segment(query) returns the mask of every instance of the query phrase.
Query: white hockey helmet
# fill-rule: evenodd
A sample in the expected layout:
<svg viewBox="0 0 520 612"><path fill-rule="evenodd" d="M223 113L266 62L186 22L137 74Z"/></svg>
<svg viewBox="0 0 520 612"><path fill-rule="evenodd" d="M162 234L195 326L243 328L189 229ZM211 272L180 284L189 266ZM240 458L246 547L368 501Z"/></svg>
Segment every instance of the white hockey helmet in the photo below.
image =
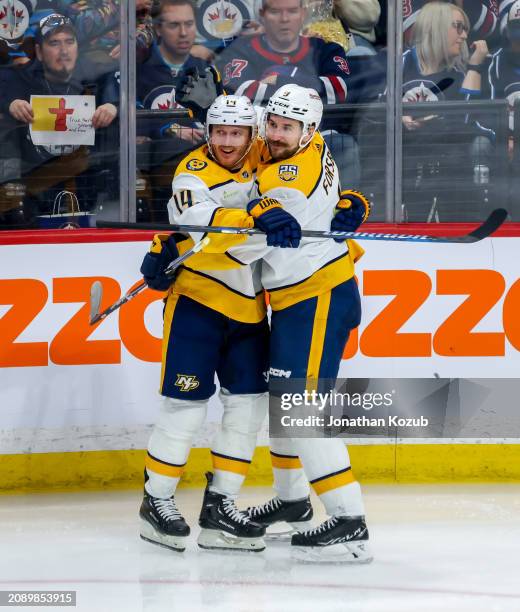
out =
<svg viewBox="0 0 520 612"><path fill-rule="evenodd" d="M210 152L213 154L211 147L210 136L211 126L216 125L246 126L251 128L251 138L249 146L240 161L247 155L258 133L258 121L257 114L250 100L246 96L226 95L220 95L214 101L208 110L205 127L205 136Z"/></svg>
<svg viewBox="0 0 520 612"><path fill-rule="evenodd" d="M264 112L262 124L262 132L265 136L265 124L270 113L273 114L297 120L302 123L302 136L300 140L300 149L304 146L302 142L309 133L312 126L317 130L321 121L323 113L323 104L317 91L311 88L307 88L294 84L289 84L279 88L271 97L268 102Z"/></svg>
<svg viewBox="0 0 520 612"><path fill-rule="evenodd" d="M257 115L251 102L246 96L226 95L220 95L213 102L207 112L206 125L206 137L209 141L210 126L217 125L247 126L252 128L253 138L257 134Z"/></svg>

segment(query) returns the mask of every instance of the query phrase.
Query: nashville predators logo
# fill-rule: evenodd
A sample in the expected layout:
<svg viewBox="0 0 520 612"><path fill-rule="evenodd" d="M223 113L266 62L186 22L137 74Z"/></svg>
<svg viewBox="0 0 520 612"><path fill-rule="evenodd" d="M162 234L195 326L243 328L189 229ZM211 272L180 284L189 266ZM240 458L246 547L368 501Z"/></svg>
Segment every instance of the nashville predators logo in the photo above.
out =
<svg viewBox="0 0 520 612"><path fill-rule="evenodd" d="M188 161L186 166L188 170L196 171L200 171L202 170L208 165L207 162L194 158Z"/></svg>
<svg viewBox="0 0 520 612"><path fill-rule="evenodd" d="M285 164L284 165L280 165L279 170L279 178L287 183L296 179L298 175L298 166Z"/></svg>
<svg viewBox="0 0 520 612"><path fill-rule="evenodd" d="M192 391L199 387L199 382L196 376L188 375L178 374L175 384L182 392L187 392Z"/></svg>

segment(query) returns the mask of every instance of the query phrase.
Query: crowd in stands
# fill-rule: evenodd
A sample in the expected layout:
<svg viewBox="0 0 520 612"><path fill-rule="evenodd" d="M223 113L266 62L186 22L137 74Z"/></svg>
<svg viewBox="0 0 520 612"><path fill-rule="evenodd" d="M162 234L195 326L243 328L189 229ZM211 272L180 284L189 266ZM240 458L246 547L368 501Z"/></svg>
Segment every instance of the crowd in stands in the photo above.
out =
<svg viewBox="0 0 520 612"><path fill-rule="evenodd" d="M116 175L117 117L119 109L120 15L123 0L0 0L0 227L34 225L35 215L50 212L57 193L64 189L77 193L83 208L92 209L96 201L95 173L108 165L102 161L109 142ZM209 0L136 0L137 109L156 110L179 109L174 90L183 71L195 68L202 74L210 64L219 69L226 92L247 95L257 105L263 105L277 88L289 82L315 88L326 105L384 102L386 90L387 0ZM493 176L495 152L499 145L494 122L483 114L407 112L406 103L506 99L509 104L509 163L515 163L513 108L520 91L520 0L402 0L404 40L403 73L403 136L404 184L417 192L426 168L458 167L456 159L465 160L471 180L474 168L480 168L478 178ZM163 220L171 179L179 159L203 140L203 125L193 120L138 116L137 139L138 188L147 204L140 207L141 219ZM383 150L385 126L374 121L371 132L364 113L349 112L343 116L327 114L321 129L339 167L344 187L363 188L377 176L384 183L384 150L377 173L366 171L372 160L363 150L363 143L380 141ZM34 113L31 96L73 96L94 96L95 106L92 123L96 133L96 144L33 144ZM413 210L413 196L408 207L408 220L427 220L420 206ZM457 220L439 215L439 206L434 219Z"/></svg>

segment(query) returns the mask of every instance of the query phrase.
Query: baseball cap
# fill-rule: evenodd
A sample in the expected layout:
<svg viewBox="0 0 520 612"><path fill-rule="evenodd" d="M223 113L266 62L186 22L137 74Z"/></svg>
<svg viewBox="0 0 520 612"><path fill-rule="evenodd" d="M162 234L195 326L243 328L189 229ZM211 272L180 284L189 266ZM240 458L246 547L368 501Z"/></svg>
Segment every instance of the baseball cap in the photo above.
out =
<svg viewBox="0 0 520 612"><path fill-rule="evenodd" d="M73 22L67 17L57 13L53 13L41 19L39 23L39 27L36 36L36 42L40 43L52 33L58 30L69 30L76 38L76 31Z"/></svg>
<svg viewBox="0 0 520 612"><path fill-rule="evenodd" d="M520 0L516 0L511 7L508 14L507 29L508 35L511 40L520 40Z"/></svg>

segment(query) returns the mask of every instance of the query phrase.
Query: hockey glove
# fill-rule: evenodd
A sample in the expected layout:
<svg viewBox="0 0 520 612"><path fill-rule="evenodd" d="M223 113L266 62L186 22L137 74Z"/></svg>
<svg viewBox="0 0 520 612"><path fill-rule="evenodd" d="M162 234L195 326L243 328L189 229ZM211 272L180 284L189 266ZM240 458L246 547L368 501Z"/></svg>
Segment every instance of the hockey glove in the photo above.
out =
<svg viewBox="0 0 520 612"><path fill-rule="evenodd" d="M223 93L223 88L220 73L213 67L208 66L203 73L195 67L189 68L179 73L177 83L175 90L175 101L191 111L195 119L205 123L207 111L215 99Z"/></svg>
<svg viewBox="0 0 520 612"><path fill-rule="evenodd" d="M270 246L286 248L298 248L301 238L301 228L298 222L293 216L283 209L282 205L275 198L264 198L252 200L247 207L249 214L253 217L255 227L266 233L267 245Z"/></svg>
<svg viewBox="0 0 520 612"><path fill-rule="evenodd" d="M176 271L167 276L165 273L167 266L175 259L180 256L176 246L176 242L173 234L167 235L156 234L153 240L149 251L144 258L140 270L143 275L144 279L149 287L158 291L166 291L174 281L176 276Z"/></svg>
<svg viewBox="0 0 520 612"><path fill-rule="evenodd" d="M368 218L371 209L369 201L362 193L354 190L341 191L340 199L335 208L335 215L331 223L331 230L336 231L355 232L364 221ZM336 242L343 242L345 238L335 238Z"/></svg>

